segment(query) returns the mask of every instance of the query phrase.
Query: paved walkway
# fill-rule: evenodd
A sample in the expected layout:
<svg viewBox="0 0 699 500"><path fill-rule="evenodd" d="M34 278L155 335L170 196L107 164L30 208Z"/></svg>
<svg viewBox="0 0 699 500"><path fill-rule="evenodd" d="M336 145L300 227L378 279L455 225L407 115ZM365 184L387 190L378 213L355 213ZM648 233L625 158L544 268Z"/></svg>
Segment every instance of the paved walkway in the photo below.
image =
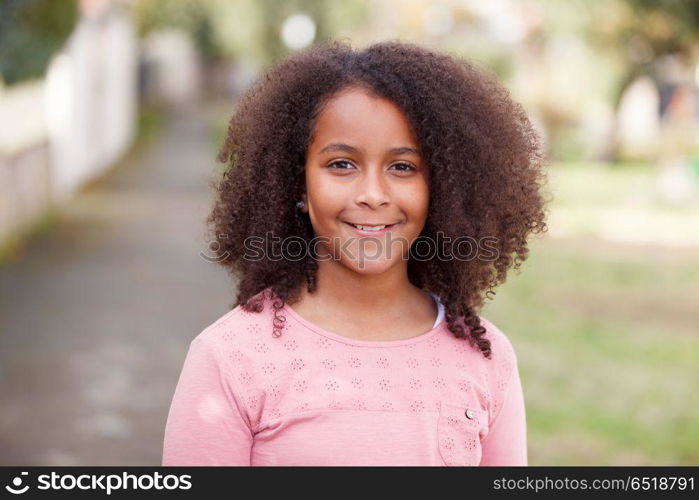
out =
<svg viewBox="0 0 699 500"><path fill-rule="evenodd" d="M30 242L22 259L0 268L0 465L160 465L163 433L169 405L190 339L225 312L234 299L234 285L223 269L200 258L198 252L206 249L204 221L210 206L210 190L207 184L217 165L206 112L197 109L169 115L157 140L133 161L111 171L104 179L82 191L64 212L61 223Z"/></svg>

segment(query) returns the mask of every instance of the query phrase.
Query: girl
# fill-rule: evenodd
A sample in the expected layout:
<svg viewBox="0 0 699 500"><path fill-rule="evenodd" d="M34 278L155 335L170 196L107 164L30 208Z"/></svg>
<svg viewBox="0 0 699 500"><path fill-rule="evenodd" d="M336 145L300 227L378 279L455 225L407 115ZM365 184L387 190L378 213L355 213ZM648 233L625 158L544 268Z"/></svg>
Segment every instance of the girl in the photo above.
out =
<svg viewBox="0 0 699 500"><path fill-rule="evenodd" d="M523 110L497 81L465 61L409 43L387 40L357 52L344 42L331 41L294 54L277 64L245 94L232 118L218 159L228 164L209 221L218 246L217 260L240 279L236 305L192 340L171 405L165 431L163 465L527 465L527 449L524 399L513 345L499 329L478 314L487 295L527 258L527 236L546 230L540 141Z"/></svg>

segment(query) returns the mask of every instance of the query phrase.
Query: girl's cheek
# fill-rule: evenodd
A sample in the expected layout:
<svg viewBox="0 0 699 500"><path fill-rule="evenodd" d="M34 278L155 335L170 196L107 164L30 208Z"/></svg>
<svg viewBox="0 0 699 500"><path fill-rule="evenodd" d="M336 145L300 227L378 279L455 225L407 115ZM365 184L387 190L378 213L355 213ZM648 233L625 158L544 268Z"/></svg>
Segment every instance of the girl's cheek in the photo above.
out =
<svg viewBox="0 0 699 500"><path fill-rule="evenodd" d="M429 203L429 189L420 183L417 183L413 186L405 186L401 193L401 198L412 213L420 213L426 210Z"/></svg>

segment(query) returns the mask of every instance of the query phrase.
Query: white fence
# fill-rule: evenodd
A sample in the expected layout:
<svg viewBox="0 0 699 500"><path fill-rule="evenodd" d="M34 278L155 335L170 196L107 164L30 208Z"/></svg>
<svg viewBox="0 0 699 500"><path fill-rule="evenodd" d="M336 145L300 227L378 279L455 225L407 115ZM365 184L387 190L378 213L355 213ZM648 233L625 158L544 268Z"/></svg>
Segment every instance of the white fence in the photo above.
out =
<svg viewBox="0 0 699 500"><path fill-rule="evenodd" d="M52 205L61 203L70 198L80 187L106 170L125 152L132 142L136 131L138 54L137 38L131 19L117 7L97 16L83 16L61 52L52 60L44 80L28 83L0 91L0 246L32 226Z"/></svg>

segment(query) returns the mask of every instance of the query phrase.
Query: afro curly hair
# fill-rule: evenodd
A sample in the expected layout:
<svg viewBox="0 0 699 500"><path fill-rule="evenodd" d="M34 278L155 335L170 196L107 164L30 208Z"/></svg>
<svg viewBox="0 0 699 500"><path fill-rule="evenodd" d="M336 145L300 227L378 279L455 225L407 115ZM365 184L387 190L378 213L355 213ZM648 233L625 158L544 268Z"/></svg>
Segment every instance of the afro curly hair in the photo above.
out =
<svg viewBox="0 0 699 500"><path fill-rule="evenodd" d="M447 327L456 337L465 338L491 359L491 347L478 315L486 297L490 300L512 266L516 271L528 256L527 236L546 231L546 202L541 190L546 181L541 140L524 111L494 75L461 58L406 42L388 39L356 51L345 41L329 40L286 57L267 70L238 101L217 159L226 165L222 178L214 181L215 201L207 222L217 248L215 259L239 280L236 305L251 313L263 310L259 292L269 288L275 296L273 335L278 336L286 318L281 315L284 304L297 302L303 282L311 293L315 290L317 263L312 251L302 260L260 258L255 260L245 259L247 238L273 234L283 241L291 237L309 242L315 234L307 214L298 213L296 206L305 185L306 154L318 115L330 98L349 86L359 86L394 102L406 115L414 129L424 159L430 170L428 217L420 237L435 239L438 231L452 239L468 236L478 241L485 237L494 237L496 258L408 260L408 279L416 287L436 293L444 303Z"/></svg>

